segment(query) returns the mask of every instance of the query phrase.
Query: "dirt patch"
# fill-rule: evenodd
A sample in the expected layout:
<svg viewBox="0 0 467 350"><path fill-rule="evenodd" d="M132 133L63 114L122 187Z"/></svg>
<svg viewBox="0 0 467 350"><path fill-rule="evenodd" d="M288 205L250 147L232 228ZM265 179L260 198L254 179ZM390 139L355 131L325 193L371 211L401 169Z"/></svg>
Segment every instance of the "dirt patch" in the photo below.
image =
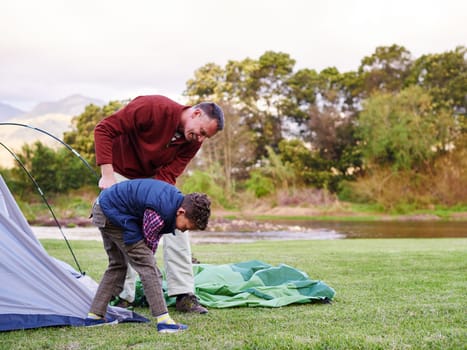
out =
<svg viewBox="0 0 467 350"><path fill-rule="evenodd" d="M313 207L289 206L281 206L269 207L261 205L251 208L245 208L244 210L240 211L213 210L212 217L215 218L222 218L234 217L249 220L256 216L267 216L290 217L306 217L329 216L341 217L346 216L357 216L361 214L352 213L339 206L332 206L324 209Z"/></svg>
<svg viewBox="0 0 467 350"><path fill-rule="evenodd" d="M460 219L467 220L467 212L460 212L458 213L454 213L450 216L454 219Z"/></svg>
<svg viewBox="0 0 467 350"><path fill-rule="evenodd" d="M92 226L91 220L86 217L74 217L72 218L67 218L63 219L61 218L57 219L58 223L63 227L87 227ZM57 226L56 222L53 218L49 217L39 217L35 219L28 221L31 226Z"/></svg>

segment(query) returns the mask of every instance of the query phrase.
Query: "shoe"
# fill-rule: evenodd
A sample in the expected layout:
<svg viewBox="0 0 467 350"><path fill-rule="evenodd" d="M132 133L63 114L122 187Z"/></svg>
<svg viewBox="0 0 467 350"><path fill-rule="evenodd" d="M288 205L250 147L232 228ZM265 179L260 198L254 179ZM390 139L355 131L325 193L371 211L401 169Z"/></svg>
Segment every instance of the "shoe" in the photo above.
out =
<svg viewBox="0 0 467 350"><path fill-rule="evenodd" d="M183 295L178 295L176 299L176 310L180 312L195 313L205 314L208 313L208 310L199 304L199 302L197 298L194 294L181 294Z"/></svg>
<svg viewBox="0 0 467 350"><path fill-rule="evenodd" d="M174 324L158 323L157 325L157 329L159 333L173 333L186 330L189 327L183 324Z"/></svg>
<svg viewBox="0 0 467 350"><path fill-rule="evenodd" d="M94 319L96 318L87 317L85 320L85 324L83 324L87 327L94 327L96 326L111 325L119 323L117 319L109 318L102 318Z"/></svg>
<svg viewBox="0 0 467 350"><path fill-rule="evenodd" d="M129 310L133 310L135 305L133 303L126 300L117 296L112 299L109 304L112 306L114 306L127 309Z"/></svg>

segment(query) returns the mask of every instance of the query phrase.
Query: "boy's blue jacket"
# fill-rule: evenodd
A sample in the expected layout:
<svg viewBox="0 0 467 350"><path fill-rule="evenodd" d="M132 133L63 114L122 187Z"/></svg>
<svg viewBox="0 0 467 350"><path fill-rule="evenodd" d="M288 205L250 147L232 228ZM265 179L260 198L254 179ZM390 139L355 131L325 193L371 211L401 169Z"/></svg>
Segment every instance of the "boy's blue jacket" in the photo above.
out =
<svg viewBox="0 0 467 350"><path fill-rule="evenodd" d="M175 186L162 181L151 179L135 179L118 183L102 191L98 198L98 202L103 212L112 223L124 229L123 236L125 244L132 244L137 242L144 238L142 227L144 211L148 208L152 209L158 213L163 219L165 224L160 233L173 233L175 229L176 212L181 206L184 196Z"/></svg>

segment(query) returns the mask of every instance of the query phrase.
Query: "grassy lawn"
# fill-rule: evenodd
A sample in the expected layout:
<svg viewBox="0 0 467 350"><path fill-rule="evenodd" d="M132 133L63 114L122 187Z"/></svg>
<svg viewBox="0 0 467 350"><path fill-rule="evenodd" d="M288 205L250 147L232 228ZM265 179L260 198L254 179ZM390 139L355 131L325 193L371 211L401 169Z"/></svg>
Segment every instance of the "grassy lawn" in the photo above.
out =
<svg viewBox="0 0 467 350"><path fill-rule="evenodd" d="M275 265L285 263L306 272L313 279L321 279L336 290L335 300L331 305L306 304L275 309L263 308L210 309L208 315L185 315L169 309L174 320L190 325L189 330L181 334L158 334L153 324L122 324L115 326L88 328L52 328L0 333L0 349L306 349L467 349L467 239L358 239L360 240L262 242L243 244L192 245L193 255L203 263L221 264L256 259ZM72 246L81 266L91 276L98 281L106 266L106 256L99 242L71 241ZM73 264L70 254L63 241L43 240L43 244L51 255ZM139 313L149 317L148 309L138 309Z"/></svg>

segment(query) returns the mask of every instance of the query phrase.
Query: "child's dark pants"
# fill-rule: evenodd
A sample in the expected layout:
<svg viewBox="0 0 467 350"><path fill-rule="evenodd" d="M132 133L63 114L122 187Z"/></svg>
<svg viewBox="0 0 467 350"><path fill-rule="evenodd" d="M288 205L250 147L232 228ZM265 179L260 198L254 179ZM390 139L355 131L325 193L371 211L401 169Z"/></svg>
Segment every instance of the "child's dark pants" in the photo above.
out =
<svg viewBox="0 0 467 350"><path fill-rule="evenodd" d="M153 316L158 316L164 313L168 312L162 289L162 275L155 262L155 258L152 252L146 245L143 239L131 245L126 245L123 240L123 229L110 223L105 216L98 204L94 204L92 212L92 221L99 229L102 235L105 250L109 258L109 264L100 283L91 306L90 312L103 316L106 314L107 306L113 296L117 296L122 291L128 263L137 271L140 276L146 298Z"/></svg>

